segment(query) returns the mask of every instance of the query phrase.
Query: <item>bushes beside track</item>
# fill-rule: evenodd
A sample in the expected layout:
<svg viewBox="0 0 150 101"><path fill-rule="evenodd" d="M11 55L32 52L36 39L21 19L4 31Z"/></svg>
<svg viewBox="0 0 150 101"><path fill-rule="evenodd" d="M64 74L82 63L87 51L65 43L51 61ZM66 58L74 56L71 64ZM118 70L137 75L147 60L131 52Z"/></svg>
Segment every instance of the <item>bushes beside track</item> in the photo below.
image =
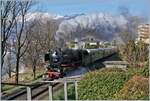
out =
<svg viewBox="0 0 150 101"><path fill-rule="evenodd" d="M125 73L125 72L119 69L103 69L101 70L100 70L88 73L85 75L79 84L79 89L78 87L79 95L79 99L85 100L89 99L87 100L101 100L112 99L113 95L119 91L123 86L124 83L128 80L128 76Z"/></svg>
<svg viewBox="0 0 150 101"><path fill-rule="evenodd" d="M78 89L79 95L79 99L84 100L111 100L113 99L120 100L133 99L131 100L140 99L148 99L148 93L146 89L147 89L148 83L148 79L144 79L148 77L148 68L146 67L144 68L130 68L126 71L120 70L122 69L118 69L112 68L114 69L109 69L103 68L103 69L88 73L84 75L82 79L79 83ZM144 83L140 86L139 86L142 81ZM133 77L136 75L137 75L137 77ZM134 89L132 90L130 92L130 89ZM137 82L134 82L135 81ZM126 95L128 96L125 96Z"/></svg>
<svg viewBox="0 0 150 101"><path fill-rule="evenodd" d="M147 77L148 79L149 75L149 68L150 67L146 66L142 68L128 68L128 72L127 70L128 74L133 75L131 76L137 75L145 77Z"/></svg>

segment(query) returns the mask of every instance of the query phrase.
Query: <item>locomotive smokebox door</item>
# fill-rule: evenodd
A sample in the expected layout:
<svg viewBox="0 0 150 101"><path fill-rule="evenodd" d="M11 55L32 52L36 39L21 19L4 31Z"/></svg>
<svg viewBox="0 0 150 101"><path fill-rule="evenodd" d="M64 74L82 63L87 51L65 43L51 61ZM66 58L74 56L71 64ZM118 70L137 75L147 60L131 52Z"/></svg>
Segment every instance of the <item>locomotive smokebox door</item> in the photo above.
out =
<svg viewBox="0 0 150 101"><path fill-rule="evenodd" d="M44 59L45 61L49 61L50 60L50 56L48 52L46 55L45 53Z"/></svg>

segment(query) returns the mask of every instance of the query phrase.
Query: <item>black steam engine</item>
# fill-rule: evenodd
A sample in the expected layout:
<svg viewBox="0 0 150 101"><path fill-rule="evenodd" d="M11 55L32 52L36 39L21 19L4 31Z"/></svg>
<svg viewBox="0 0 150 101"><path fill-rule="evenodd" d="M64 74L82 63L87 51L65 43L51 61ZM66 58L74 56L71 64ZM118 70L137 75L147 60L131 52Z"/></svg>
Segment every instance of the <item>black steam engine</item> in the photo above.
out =
<svg viewBox="0 0 150 101"><path fill-rule="evenodd" d="M64 70L64 68L74 68L82 65L82 63L84 56L87 56L88 54L89 53L85 50L76 50L68 49L62 50L58 49L60 50L55 50L54 52L50 52L46 54L45 55L45 62L47 62L48 63L47 68L48 79L49 78L53 78L51 79L62 77L65 75Z"/></svg>

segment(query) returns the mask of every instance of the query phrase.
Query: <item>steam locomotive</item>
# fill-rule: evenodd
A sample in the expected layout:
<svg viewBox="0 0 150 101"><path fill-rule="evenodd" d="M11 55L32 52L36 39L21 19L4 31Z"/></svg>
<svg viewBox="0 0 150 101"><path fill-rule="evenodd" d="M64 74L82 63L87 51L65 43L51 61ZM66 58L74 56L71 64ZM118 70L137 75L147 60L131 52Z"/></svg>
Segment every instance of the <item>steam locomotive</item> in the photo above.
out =
<svg viewBox="0 0 150 101"><path fill-rule="evenodd" d="M48 78L54 79L56 78L63 77L65 75L64 71L64 67L65 69L68 68L74 68L82 65L82 61L84 57L82 56L88 56L88 52L85 50L76 50L70 49L66 49L62 51L60 50L56 50L53 52L49 52L46 54L45 55L45 63L46 61L48 65L47 66L47 70Z"/></svg>
<svg viewBox="0 0 150 101"><path fill-rule="evenodd" d="M71 49L60 50L56 50L53 52L49 52L45 54L45 62L49 65L45 66L47 67L47 75L49 79L53 79L63 77L65 74L64 69L71 68L75 68L81 66L85 66L99 59L107 56L113 54L116 50L112 48L104 48L100 49L89 49L89 50L87 49L83 50L79 49L75 50Z"/></svg>

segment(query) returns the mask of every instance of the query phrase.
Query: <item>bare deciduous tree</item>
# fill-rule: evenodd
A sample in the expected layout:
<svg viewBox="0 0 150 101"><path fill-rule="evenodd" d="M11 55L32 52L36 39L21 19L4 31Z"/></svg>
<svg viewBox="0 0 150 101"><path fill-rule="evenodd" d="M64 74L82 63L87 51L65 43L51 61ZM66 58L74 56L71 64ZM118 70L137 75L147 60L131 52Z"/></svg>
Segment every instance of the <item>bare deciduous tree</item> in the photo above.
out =
<svg viewBox="0 0 150 101"><path fill-rule="evenodd" d="M41 23L40 29L39 30L39 34L38 32L39 36L41 36L40 40L41 38L40 42L39 40L41 47L43 47L43 49L46 53L49 49L51 49L55 48L56 45L55 44L54 35L56 31L58 26L57 27L57 23L53 20L49 20L45 23Z"/></svg>
<svg viewBox="0 0 150 101"><path fill-rule="evenodd" d="M45 21L47 22L43 22L42 23L43 19L42 20L40 16L38 20L38 18L33 21L32 23L34 26L30 31L29 30L30 34L31 41L29 45L29 47L26 54L25 58L29 60L29 62L32 66L33 74L35 80L36 76L36 69L37 65L40 65L37 63L40 63L40 58L42 57L39 57L48 51L50 50L48 49L53 49L55 46L54 33L55 33L57 29L57 25L55 21L50 19L51 20Z"/></svg>
<svg viewBox="0 0 150 101"><path fill-rule="evenodd" d="M15 3L18 4L17 10L18 9L20 10L19 14L17 18L15 18L15 30L16 40L15 44L17 45L15 45L16 51L16 71L15 78L16 76L15 80L17 84L18 83L19 73L19 65L21 57L24 55L27 50L29 43L29 41L27 39L28 35L28 31L26 30L24 30L26 26L25 19L26 21L25 16L31 5L31 1L19 1Z"/></svg>
<svg viewBox="0 0 150 101"><path fill-rule="evenodd" d="M15 24L15 20L19 13L20 9L17 9L18 3L17 5L16 1L1 1L1 56L2 54L1 58L2 62L1 63L1 67L3 67L4 59L5 56L7 51L7 42L10 36L13 32L13 29Z"/></svg>
<svg viewBox="0 0 150 101"><path fill-rule="evenodd" d="M120 53L123 59L127 61L131 67L142 67L146 64L144 63L147 62L148 58L148 44L147 46L144 42L140 41L136 44L134 41L135 40L130 40L127 44L123 45L120 49Z"/></svg>
<svg viewBox="0 0 150 101"><path fill-rule="evenodd" d="M42 49L39 43L40 39L39 41L39 36L37 34L36 27L37 29L36 25L37 24L33 22L32 25L33 23L33 27L30 27L30 32L29 30L30 35L28 36L31 37L27 39L31 42L30 43L27 50L26 56L25 56L29 63L30 64L32 65L33 74L34 80L36 77L36 68L37 64L41 61L39 61L40 59L41 49Z"/></svg>

